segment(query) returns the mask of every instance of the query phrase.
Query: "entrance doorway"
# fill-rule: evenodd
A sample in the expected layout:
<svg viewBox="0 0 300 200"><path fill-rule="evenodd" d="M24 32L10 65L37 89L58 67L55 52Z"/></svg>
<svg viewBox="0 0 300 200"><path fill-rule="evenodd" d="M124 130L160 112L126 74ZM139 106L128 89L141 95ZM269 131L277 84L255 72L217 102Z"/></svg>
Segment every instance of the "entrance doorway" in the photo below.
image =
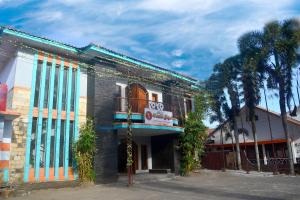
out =
<svg viewBox="0 0 300 200"><path fill-rule="evenodd" d="M148 168L148 156L147 145L141 145L141 166L142 170L147 170Z"/></svg>
<svg viewBox="0 0 300 200"><path fill-rule="evenodd" d="M127 173L127 146L126 139L122 139L119 145L118 146L118 169L119 173ZM133 142L132 146L132 150L133 168L133 173L135 173L138 168L138 147L136 143L134 142Z"/></svg>

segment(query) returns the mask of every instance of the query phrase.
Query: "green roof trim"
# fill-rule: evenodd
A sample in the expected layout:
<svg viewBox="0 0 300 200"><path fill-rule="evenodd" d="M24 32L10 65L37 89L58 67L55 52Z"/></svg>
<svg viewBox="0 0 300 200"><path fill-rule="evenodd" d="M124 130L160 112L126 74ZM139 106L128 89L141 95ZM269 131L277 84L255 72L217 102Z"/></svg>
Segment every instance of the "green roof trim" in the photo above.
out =
<svg viewBox="0 0 300 200"><path fill-rule="evenodd" d="M66 45L65 45L61 43L46 39L38 37L21 32L9 29L3 29L3 33L4 33L16 36L22 38L27 39L38 42L49 45L53 46L66 50L70 51L74 53L78 53L78 50L76 48Z"/></svg>
<svg viewBox="0 0 300 200"><path fill-rule="evenodd" d="M161 126L157 125L141 124L133 123L132 126L133 129L146 129L161 130L165 130L172 131L180 133L182 133L184 132L184 128L176 126L170 127L172 126ZM113 124L114 129L124 129L128 128L128 123L115 123L117 124Z"/></svg>
<svg viewBox="0 0 300 200"><path fill-rule="evenodd" d="M93 46L90 47L90 49L107 55L123 60L140 66L162 73L174 76L174 77L193 83L194 85L197 81L174 72L169 71L165 69L162 69L144 62L133 59L124 55L119 54L99 47L93 45Z"/></svg>

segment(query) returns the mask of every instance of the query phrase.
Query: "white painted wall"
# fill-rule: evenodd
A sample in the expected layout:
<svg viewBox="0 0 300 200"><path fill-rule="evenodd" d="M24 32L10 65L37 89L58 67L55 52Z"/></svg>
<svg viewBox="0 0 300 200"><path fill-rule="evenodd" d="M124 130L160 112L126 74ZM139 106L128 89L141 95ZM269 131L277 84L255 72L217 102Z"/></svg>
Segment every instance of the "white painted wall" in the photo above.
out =
<svg viewBox="0 0 300 200"><path fill-rule="evenodd" d="M262 111L259 109L256 110L256 115L258 115L258 121L256 121L256 129L257 137L258 141L263 141L270 140L271 138L267 117L267 113ZM285 139L285 136L283 131L281 119L278 117L272 114L270 114L271 127L272 131L273 139ZM249 136L245 136L246 143L247 142L253 142L253 134L252 134L250 121L246 121L246 114L244 111L238 119L238 128L242 128L242 127L248 130L249 134ZM294 123L288 122L288 129L292 140L296 140L300 138L300 125L295 125ZM215 144L220 144L220 130L218 130L211 139L215 140ZM231 139L226 141L223 142L228 144L231 143ZM238 140L243 141L243 137L241 134ZM224 136L225 138L225 133Z"/></svg>
<svg viewBox="0 0 300 200"><path fill-rule="evenodd" d="M146 87L146 89L148 93L148 100L152 101L152 94L157 94L158 96L158 100L159 102L163 102L162 92L154 89L152 88ZM127 84L123 82L118 82L115 84L121 87L121 97L124 98L126 97L126 90ZM121 107L122 111L125 111L126 109L126 104L125 99L122 99L121 102Z"/></svg>
<svg viewBox="0 0 300 200"><path fill-rule="evenodd" d="M144 171L140 169L142 169L141 149L141 145L147 145L147 151L148 157L147 159L148 169L152 169L152 162L151 145L151 137L134 137L134 141L138 146L138 168L137 172L141 172ZM148 171L147 169L146 171Z"/></svg>
<svg viewBox="0 0 300 200"><path fill-rule="evenodd" d="M29 88L31 88L32 77L32 73L34 61L34 54L32 53L27 52L19 50L17 53L17 58L15 80L15 84L13 85L17 86Z"/></svg>
<svg viewBox="0 0 300 200"><path fill-rule="evenodd" d="M159 102L163 102L162 92L149 87L145 87L146 91L147 90L149 98L148 96L148 100L152 100L152 94L157 94L158 96L158 100ZM127 85L126 83L118 82L117 81L116 85L121 86L122 90L121 88L121 97L124 98L126 97L126 89Z"/></svg>
<svg viewBox="0 0 300 200"><path fill-rule="evenodd" d="M80 73L80 96L83 97L87 97L87 73L85 71L81 70Z"/></svg>
<svg viewBox="0 0 300 200"><path fill-rule="evenodd" d="M265 112L260 109L256 109L256 115L258 116L258 120L256 122L256 132L258 141L266 141L271 140L271 136L268 123L267 112ZM269 114L270 118L273 139L285 139L285 135L283 131L282 125L281 118L273 114ZM299 146L299 158L300 156L300 125L288 121L288 128L290 136L292 140L292 145L294 154L296 150L294 145ZM246 112L242 112L240 117L238 119L238 128L246 128L249 134L247 137L245 134L245 142L254 142L250 121L246 121ZM221 144L221 132L219 129L215 134L209 137L212 140L214 140L214 144ZM224 144L231 144L232 142L231 137L226 141L225 139L226 135L223 130L223 140ZM244 142L243 134L239 134L239 142L242 143ZM233 141L235 144L235 140L233 136ZM233 131L230 133L233 134Z"/></svg>

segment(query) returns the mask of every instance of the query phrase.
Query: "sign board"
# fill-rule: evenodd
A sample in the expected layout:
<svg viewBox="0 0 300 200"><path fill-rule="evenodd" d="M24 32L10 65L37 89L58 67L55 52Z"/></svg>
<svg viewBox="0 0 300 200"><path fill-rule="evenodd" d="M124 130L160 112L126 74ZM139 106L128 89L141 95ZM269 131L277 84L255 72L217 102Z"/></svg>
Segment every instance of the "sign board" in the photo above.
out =
<svg viewBox="0 0 300 200"><path fill-rule="evenodd" d="M158 125L173 126L173 121L172 116L173 118L172 112L165 111L161 110L157 110L148 108L145 108L144 118L145 120L145 124Z"/></svg>

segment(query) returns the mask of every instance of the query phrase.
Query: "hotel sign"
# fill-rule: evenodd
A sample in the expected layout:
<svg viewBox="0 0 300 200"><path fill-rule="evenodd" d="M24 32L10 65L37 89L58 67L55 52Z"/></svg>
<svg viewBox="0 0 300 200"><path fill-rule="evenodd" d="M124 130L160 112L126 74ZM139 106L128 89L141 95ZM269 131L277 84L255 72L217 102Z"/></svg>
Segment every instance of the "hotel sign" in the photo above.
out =
<svg viewBox="0 0 300 200"><path fill-rule="evenodd" d="M173 126L173 118L172 120L173 115L172 112L164 111L163 109L164 107L162 103L153 102L149 102L149 108L145 108L144 118L145 120L145 124L158 125Z"/></svg>

